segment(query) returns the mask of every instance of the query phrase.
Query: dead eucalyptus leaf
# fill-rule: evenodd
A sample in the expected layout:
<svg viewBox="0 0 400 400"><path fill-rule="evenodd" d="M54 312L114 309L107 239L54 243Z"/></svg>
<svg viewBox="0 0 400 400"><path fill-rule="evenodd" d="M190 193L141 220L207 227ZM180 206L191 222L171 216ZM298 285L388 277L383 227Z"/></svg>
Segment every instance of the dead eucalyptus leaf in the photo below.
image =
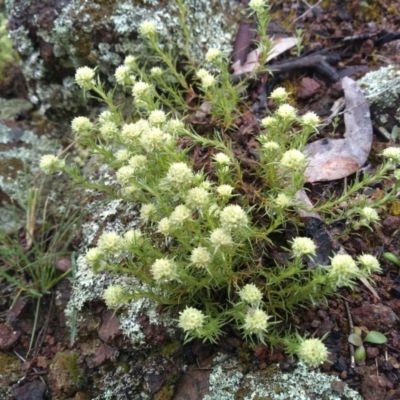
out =
<svg viewBox="0 0 400 400"><path fill-rule="evenodd" d="M234 71L233 75L238 75L251 72L256 69L260 67L259 58L262 51L258 48L248 53L246 61L242 66L240 60L234 61L236 62L232 64L232 68ZM270 61L291 48L297 45L299 39L294 37L288 37L282 38L272 39L273 45L269 53L266 61Z"/></svg>
<svg viewBox="0 0 400 400"><path fill-rule="evenodd" d="M307 182L326 181L340 179L352 174L362 167L368 157L371 148L372 140L372 126L369 109L366 99L358 85L355 81L346 77L342 79L342 86L344 90L346 105L344 116L344 120L346 128L346 132L343 139L322 139L309 144L305 148L304 152L308 157L310 162L306 170L304 175Z"/></svg>

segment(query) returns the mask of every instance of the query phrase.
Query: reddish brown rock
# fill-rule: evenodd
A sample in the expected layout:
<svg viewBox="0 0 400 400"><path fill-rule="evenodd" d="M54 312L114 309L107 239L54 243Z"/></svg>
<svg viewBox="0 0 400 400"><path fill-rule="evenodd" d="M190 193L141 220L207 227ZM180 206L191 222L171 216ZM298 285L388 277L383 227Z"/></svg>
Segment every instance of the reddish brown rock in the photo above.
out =
<svg viewBox="0 0 400 400"><path fill-rule="evenodd" d="M313 79L309 78L306 77L301 80L300 87L298 91L298 97L302 99L306 99L311 97L315 95L317 93L321 86L318 82Z"/></svg>
<svg viewBox="0 0 400 400"><path fill-rule="evenodd" d="M19 338L21 336L21 332L20 331L16 331L9 328L4 324L0 324L0 350L6 350L10 349Z"/></svg>
<svg viewBox="0 0 400 400"><path fill-rule="evenodd" d="M362 393L364 394L365 400L372 400L385 399L387 389L393 389L393 384L389 381L383 376L371 375L366 375L362 383Z"/></svg>
<svg viewBox="0 0 400 400"><path fill-rule="evenodd" d="M119 327L119 323L117 317L115 316L113 311L110 310L105 313L103 317L103 321L99 331L99 336L102 341L108 344L111 344L116 336L117 336L121 333Z"/></svg>
<svg viewBox="0 0 400 400"><path fill-rule="evenodd" d="M362 325L367 327L368 329L373 330L384 331L393 327L398 323L399 319L393 310L390 308L381 304L373 304L369 305L365 305L361 307L355 309L351 312L353 319L354 325Z"/></svg>

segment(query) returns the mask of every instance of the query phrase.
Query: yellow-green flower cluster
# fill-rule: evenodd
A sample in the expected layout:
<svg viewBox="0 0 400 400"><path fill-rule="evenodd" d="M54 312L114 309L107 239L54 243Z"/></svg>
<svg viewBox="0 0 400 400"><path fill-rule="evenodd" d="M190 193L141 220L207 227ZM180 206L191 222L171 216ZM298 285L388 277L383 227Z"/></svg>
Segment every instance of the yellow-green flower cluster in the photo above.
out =
<svg viewBox="0 0 400 400"><path fill-rule="evenodd" d="M302 342L299 347L297 352L299 359L303 361L307 365L310 367L317 367L328 359L328 351L325 345L318 339L307 339Z"/></svg>
<svg viewBox="0 0 400 400"><path fill-rule="evenodd" d="M46 174L51 174L57 172L61 172L65 167L65 161L55 156L51 155L43 155L40 161L40 167L42 171Z"/></svg>

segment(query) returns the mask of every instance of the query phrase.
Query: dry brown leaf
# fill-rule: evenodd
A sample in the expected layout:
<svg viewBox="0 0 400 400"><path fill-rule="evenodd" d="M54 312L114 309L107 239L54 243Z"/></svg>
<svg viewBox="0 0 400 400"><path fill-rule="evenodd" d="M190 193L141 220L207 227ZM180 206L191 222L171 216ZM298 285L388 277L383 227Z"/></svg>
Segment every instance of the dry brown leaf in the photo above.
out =
<svg viewBox="0 0 400 400"><path fill-rule="evenodd" d="M240 60L238 60L231 66L234 71L233 75L239 75L243 73L248 73L260 67L259 57L262 51L258 48L248 53L246 61L242 66ZM297 45L299 39L292 37L283 38L273 39L273 45L269 53L266 61L269 61L278 56L284 52Z"/></svg>
<svg viewBox="0 0 400 400"><path fill-rule="evenodd" d="M305 172L306 182L327 181L339 179L350 175L358 170L366 161L370 151L372 142L372 126L369 109L366 99L358 85L355 81L346 77L342 79L342 85L345 93L346 107L344 115L344 120L346 128L346 132L343 139L322 139L307 145L305 149L305 153L308 157L310 162Z"/></svg>

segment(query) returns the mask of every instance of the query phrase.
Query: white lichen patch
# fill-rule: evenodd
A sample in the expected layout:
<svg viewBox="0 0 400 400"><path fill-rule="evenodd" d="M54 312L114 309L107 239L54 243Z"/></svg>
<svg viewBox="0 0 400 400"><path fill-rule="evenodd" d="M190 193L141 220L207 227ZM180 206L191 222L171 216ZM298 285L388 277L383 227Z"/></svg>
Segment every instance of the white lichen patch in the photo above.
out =
<svg viewBox="0 0 400 400"><path fill-rule="evenodd" d="M368 99L368 101L372 109L375 109L375 118L377 121L378 125L384 125L388 122L392 124L400 124L400 108L399 104L400 94L400 67L397 65L388 65L390 66L380 68L379 70L367 73L364 77L357 81L364 94ZM391 126L387 128L393 128Z"/></svg>
<svg viewBox="0 0 400 400"><path fill-rule="evenodd" d="M235 358L223 356L219 356L214 361L214 367L210 376L209 382L210 394L205 396L203 400L234 400L238 398L246 400L253 400L263 398L267 398L271 400L312 400L316 399L335 400L340 400L344 397L332 389L335 382L341 382L338 378L324 374L318 371L309 370L303 363L298 363L294 371L285 373L281 372L278 367L273 366L265 370L246 373L244 373L246 366L242 364ZM343 395L347 398L354 400L362 400L362 397L355 391L344 385Z"/></svg>
<svg viewBox="0 0 400 400"><path fill-rule="evenodd" d="M135 228L139 222L139 213L137 207L124 203L120 200L113 200L106 203L98 201L88 204L87 208L91 215L91 221L83 224L81 250L76 262L77 268L72 284L71 298L65 312L69 319L75 312L82 312L85 303L93 300L102 298L105 290L111 286L120 285L129 293L140 287L143 289L143 284L138 281L134 277L110 272L94 272L92 267L86 262L85 255L88 249L94 246L99 235L104 232L115 232L121 234L127 230ZM136 322L139 316L147 315L150 324L157 325L161 324L172 331L174 325L171 317L167 315L161 315L156 309L158 304L148 299L143 298L136 300L132 300L121 308L119 315L120 329L130 340L135 345L145 345L141 325ZM113 177L109 173L109 167L100 168L100 173L104 182L110 185L114 184ZM120 255L108 260L117 264L124 255ZM122 220L128 220L128 223L122 223Z"/></svg>

